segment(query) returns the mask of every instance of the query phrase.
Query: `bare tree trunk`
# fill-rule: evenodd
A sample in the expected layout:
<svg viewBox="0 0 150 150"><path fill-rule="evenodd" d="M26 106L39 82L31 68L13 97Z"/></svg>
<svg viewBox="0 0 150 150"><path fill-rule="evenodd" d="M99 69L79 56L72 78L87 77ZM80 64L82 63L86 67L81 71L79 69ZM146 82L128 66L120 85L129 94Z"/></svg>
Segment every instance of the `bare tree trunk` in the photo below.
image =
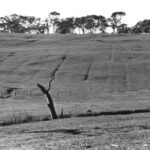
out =
<svg viewBox="0 0 150 150"><path fill-rule="evenodd" d="M85 31L82 27L81 29L83 33L84 35L85 33Z"/></svg>
<svg viewBox="0 0 150 150"><path fill-rule="evenodd" d="M49 25L47 21L46 26L47 30L47 34L49 34Z"/></svg>
<svg viewBox="0 0 150 150"><path fill-rule="evenodd" d="M40 89L46 98L48 102L48 104L47 104L49 108L52 115L53 120L54 119L58 119L58 117L56 113L53 101L51 95L49 94L49 90L46 90L45 87L39 84L37 84L37 85Z"/></svg>

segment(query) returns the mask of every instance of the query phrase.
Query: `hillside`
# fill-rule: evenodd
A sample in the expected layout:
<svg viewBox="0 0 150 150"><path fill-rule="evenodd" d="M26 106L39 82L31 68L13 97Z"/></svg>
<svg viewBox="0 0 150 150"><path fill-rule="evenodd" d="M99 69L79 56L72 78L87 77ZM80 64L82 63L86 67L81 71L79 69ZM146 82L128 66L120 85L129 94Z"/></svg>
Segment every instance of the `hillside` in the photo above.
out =
<svg viewBox="0 0 150 150"><path fill-rule="evenodd" d="M0 126L0 149L26 149L63 149L95 149L95 148L116 150L117 149L149 149L149 133L150 91L150 40L149 35L109 35L105 34L101 35L36 35L14 34L8 34L0 33L0 119L0 123L15 122L15 119L21 121L28 116L31 122L34 121L34 117L41 118L42 122L28 123L20 125L15 125L7 127ZM45 117L49 116L49 111L47 107L45 99L36 84L39 83L48 88L48 82L50 77L55 77L52 83L52 87L50 92L54 101L57 112L59 116L63 108L63 114L71 116L71 118L45 122L43 121Z"/></svg>
<svg viewBox="0 0 150 150"><path fill-rule="evenodd" d="M3 103L1 111L8 109L8 105L13 106L13 109L28 111L33 106L36 112L39 107L45 107L42 95L36 84L39 83L48 86L49 77L55 76L55 79L52 83L51 93L59 110L63 107L70 107L66 110L72 109L71 106L77 106L83 103L91 108L87 102L98 107L101 110L119 108L115 105L119 105L120 109L128 107L128 105L135 108L148 107L147 100L150 96L149 92L150 74L150 42L149 35L91 35L35 35L13 34L8 34L0 33L0 87L1 95L5 98L6 97L8 103ZM143 99L144 105L133 104L133 106L128 104L132 98L134 100L139 99ZM122 104L117 104L113 100L122 100ZM100 103L101 107L97 102Z"/></svg>
<svg viewBox="0 0 150 150"><path fill-rule="evenodd" d="M38 82L45 84L47 83L48 79L51 75L55 75L55 80L52 87L61 88L89 86L91 85L97 87L99 87L99 91L104 92L119 92L136 91L140 89L149 89L149 74L150 70L149 65L150 60L149 43L149 37L145 35L137 36L130 36L88 35L49 35L51 36L43 35L22 35L16 34L12 35L6 34L0 34L0 46L1 44L0 53L1 58L0 61L0 66L1 88L3 88L3 85L8 87L28 89L35 85Z"/></svg>

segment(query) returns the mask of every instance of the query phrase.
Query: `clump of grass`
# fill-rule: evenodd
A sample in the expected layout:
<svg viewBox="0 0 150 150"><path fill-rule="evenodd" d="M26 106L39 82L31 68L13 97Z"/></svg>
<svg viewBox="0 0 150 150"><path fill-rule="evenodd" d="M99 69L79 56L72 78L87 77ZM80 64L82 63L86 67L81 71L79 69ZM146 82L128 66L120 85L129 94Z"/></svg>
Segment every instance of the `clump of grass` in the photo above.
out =
<svg viewBox="0 0 150 150"><path fill-rule="evenodd" d="M64 114L64 110L63 107L59 116L60 119L69 118L73 117L72 116L72 114L71 113L67 114Z"/></svg>
<svg viewBox="0 0 150 150"><path fill-rule="evenodd" d="M14 113L10 115L6 115L2 117L2 120L0 124L2 126L6 126L18 124L33 122L46 121L47 121L51 119L49 115L39 116L35 116L26 112L21 112L23 113Z"/></svg>

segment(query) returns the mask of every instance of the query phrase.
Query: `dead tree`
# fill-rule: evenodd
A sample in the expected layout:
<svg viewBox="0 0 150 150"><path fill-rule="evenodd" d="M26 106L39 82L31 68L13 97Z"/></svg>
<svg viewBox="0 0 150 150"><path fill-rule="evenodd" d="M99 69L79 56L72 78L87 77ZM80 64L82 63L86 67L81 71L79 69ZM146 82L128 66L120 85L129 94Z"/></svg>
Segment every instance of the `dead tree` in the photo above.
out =
<svg viewBox="0 0 150 150"><path fill-rule="evenodd" d="M48 89L46 89L43 85L39 84L36 85L40 88L40 89L44 95L48 103L49 104L47 104L49 108L53 119L58 119L58 117L56 113L53 101L51 96L49 92L51 87L51 83L54 79L54 76L51 80L50 78L49 85Z"/></svg>

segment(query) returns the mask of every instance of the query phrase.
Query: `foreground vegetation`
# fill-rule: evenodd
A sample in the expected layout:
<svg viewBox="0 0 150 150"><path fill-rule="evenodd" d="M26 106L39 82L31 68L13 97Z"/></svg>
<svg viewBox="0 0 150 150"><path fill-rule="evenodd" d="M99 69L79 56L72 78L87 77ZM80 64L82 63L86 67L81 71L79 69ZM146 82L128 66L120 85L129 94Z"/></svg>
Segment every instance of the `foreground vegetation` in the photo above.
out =
<svg viewBox="0 0 150 150"><path fill-rule="evenodd" d="M62 149L62 150L69 149L88 149L113 150L148 150L150 147L150 129L149 114L142 114L138 115L131 115L105 116L94 117L80 118L73 118L44 122L37 123L23 124L18 126L0 127L0 147L2 150L6 149L9 150L13 149L14 150L33 150L37 149L42 150L51 149L55 150Z"/></svg>
<svg viewBox="0 0 150 150"><path fill-rule="evenodd" d="M149 148L149 117L150 105L149 100L150 96L149 92L150 84L149 73L150 75L150 57L149 46L150 41L148 35L126 35L122 34L116 35L103 34L97 35L37 35L15 34L1 34L0 35L0 91L0 149L76 149L128 149L142 149L144 150ZM54 101L57 114L66 119L59 119L55 121L51 121L45 99L37 86L37 82L48 88L49 77L53 76L56 78L52 81L50 93ZM27 123L19 125L11 125L18 123ZM29 123L33 121L37 122Z"/></svg>

